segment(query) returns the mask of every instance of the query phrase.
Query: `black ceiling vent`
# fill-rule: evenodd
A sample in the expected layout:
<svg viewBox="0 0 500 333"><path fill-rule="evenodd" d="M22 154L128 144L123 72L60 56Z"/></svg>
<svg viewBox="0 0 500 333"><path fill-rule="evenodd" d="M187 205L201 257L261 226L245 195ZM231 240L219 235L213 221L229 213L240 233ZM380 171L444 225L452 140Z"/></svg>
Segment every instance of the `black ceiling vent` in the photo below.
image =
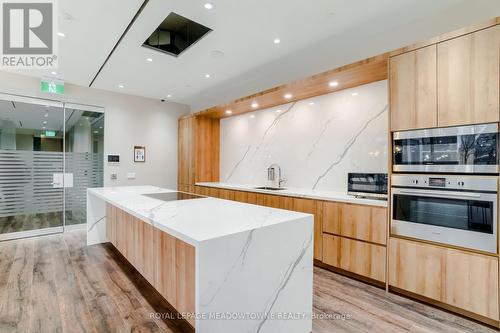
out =
<svg viewBox="0 0 500 333"><path fill-rule="evenodd" d="M171 12L165 19L143 44L143 46L167 53L176 57L212 30L209 28L175 13Z"/></svg>

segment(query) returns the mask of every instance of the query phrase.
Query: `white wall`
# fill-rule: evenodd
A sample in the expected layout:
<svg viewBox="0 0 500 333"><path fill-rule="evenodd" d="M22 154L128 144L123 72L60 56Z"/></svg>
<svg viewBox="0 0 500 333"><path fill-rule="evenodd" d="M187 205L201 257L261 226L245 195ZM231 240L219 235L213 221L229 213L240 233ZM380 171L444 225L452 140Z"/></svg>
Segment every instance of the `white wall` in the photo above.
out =
<svg viewBox="0 0 500 333"><path fill-rule="evenodd" d="M119 185L141 185L148 184L171 188L176 188L177 182L177 140L178 120L180 116L189 112L189 107L185 105L167 102L101 90L66 84L66 94L62 96L40 93L40 79L0 71L0 92L41 98L58 100L104 107L105 111L105 134L104 147L105 155L112 153L120 154L121 163L117 166L110 166L105 160L104 171L104 186ZM133 163L133 145L146 146L146 163ZM127 172L136 172L136 180L126 180ZM110 172L118 172L118 180L110 181Z"/></svg>
<svg viewBox="0 0 500 333"><path fill-rule="evenodd" d="M284 178L288 179L286 187L347 192L347 173L352 172L387 173L388 119L388 107L387 80L377 82L316 97L238 116L226 118L221 121L221 145L220 178L222 182L258 185L267 185L267 167L273 163L277 163L281 166Z"/></svg>

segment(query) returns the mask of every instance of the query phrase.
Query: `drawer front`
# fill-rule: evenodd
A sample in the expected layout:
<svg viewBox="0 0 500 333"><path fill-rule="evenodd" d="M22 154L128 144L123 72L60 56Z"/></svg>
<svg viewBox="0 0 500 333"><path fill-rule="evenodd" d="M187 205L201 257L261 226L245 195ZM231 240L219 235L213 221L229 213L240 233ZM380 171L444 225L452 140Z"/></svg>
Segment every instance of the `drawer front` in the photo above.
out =
<svg viewBox="0 0 500 333"><path fill-rule="evenodd" d="M379 245L369 243L332 235L323 234L323 262L329 265L360 275L379 281L385 282L386 261L386 247Z"/></svg>
<svg viewBox="0 0 500 333"><path fill-rule="evenodd" d="M329 202L325 202L323 212L323 232L380 244L386 246L387 220L387 208L383 207L377 207L365 205L360 205Z"/></svg>
<svg viewBox="0 0 500 333"><path fill-rule="evenodd" d="M390 242L389 263L389 285L421 295L498 321L498 258L490 256L453 249L435 245L427 244L396 238L391 238Z"/></svg>

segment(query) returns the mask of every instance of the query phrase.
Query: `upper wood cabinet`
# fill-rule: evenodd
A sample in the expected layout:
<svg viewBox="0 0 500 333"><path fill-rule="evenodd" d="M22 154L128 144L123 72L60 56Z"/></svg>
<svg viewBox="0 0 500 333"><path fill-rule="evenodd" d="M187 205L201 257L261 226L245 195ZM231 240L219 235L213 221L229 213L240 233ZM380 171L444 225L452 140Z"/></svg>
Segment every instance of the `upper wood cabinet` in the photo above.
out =
<svg viewBox="0 0 500 333"><path fill-rule="evenodd" d="M438 87L438 126L444 126L470 124L499 121L499 70L500 48L500 25L492 27L437 44L437 51L438 73L437 77Z"/></svg>
<svg viewBox="0 0 500 333"><path fill-rule="evenodd" d="M500 118L499 104L500 56L500 25L491 27L444 41L391 57L389 63L390 107L391 131L453 126L492 122L498 122Z"/></svg>
<svg viewBox="0 0 500 333"><path fill-rule="evenodd" d="M389 70L390 96L391 130L395 131L422 128L437 127L437 94L436 71L436 45L430 46L406 53L390 58Z"/></svg>
<svg viewBox="0 0 500 333"><path fill-rule="evenodd" d="M219 120L211 118L199 116L191 116L179 119L178 134L178 185L193 185L197 182L219 181Z"/></svg>

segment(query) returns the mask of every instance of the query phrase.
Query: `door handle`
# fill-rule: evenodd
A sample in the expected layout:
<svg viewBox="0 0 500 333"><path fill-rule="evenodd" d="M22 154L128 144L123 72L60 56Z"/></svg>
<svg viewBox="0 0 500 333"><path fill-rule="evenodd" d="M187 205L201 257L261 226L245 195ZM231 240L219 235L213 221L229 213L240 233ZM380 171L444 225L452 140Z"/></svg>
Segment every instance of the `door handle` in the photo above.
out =
<svg viewBox="0 0 500 333"><path fill-rule="evenodd" d="M449 197L462 198L480 198L482 194L468 193L458 193L454 192L452 193L444 191L431 191L433 192L425 191L418 191L402 190L398 193L405 194L409 194L423 196L436 197L445 198Z"/></svg>

